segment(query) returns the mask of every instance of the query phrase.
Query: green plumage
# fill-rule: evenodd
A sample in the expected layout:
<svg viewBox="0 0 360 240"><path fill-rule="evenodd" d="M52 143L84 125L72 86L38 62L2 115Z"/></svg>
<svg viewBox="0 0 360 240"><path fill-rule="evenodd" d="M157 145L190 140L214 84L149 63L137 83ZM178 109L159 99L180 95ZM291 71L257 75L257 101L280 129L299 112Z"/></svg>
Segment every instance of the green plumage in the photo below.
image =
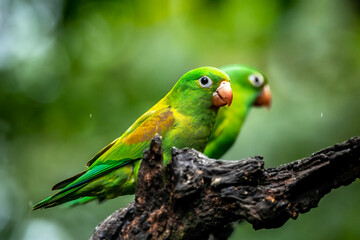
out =
<svg viewBox="0 0 360 240"><path fill-rule="evenodd" d="M231 80L231 85L234 97L231 107L224 107L220 109L216 121L215 126L204 153L208 157L217 159L223 156L230 148L234 143L240 131L244 121L249 111L262 90L267 84L267 78L256 69L242 65L231 65L225 67L219 68L228 74ZM250 80L251 76L255 76L264 81L257 86Z"/></svg>
<svg viewBox="0 0 360 240"><path fill-rule="evenodd" d="M102 150L89 161L87 170L55 185L52 189L60 189L58 193L44 200L33 206L32 210L52 207L66 202L73 201L69 204L79 204L96 199L100 201L113 198L122 195L134 193L136 184L138 171L143 152L149 145L152 138L157 134L161 135L163 139L163 151L165 164L170 160L172 146L179 148L190 147L203 152L213 128L218 108L213 106L213 94L217 89L222 81L229 81L229 77L221 70L210 67L203 67L188 72L178 81L170 92L160 101L138 119L134 123L122 136L115 140ZM212 85L208 87L201 86L199 78L207 75L212 81Z"/></svg>

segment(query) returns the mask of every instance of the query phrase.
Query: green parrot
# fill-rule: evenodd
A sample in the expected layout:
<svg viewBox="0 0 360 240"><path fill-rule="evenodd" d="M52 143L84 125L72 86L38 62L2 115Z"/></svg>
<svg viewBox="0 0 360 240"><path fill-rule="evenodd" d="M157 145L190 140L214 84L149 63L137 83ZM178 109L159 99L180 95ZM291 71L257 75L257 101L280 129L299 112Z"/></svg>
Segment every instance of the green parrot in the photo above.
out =
<svg viewBox="0 0 360 240"><path fill-rule="evenodd" d="M133 123L125 133L105 147L88 162L86 170L55 185L52 190L61 190L56 194L34 205L31 210L51 207L71 201L69 205L76 205L96 199L100 201L114 198L121 195L134 194L138 172L144 149L148 148L151 140L158 133L162 138L164 164L167 164L171 157L171 150L173 146L179 148L190 147L202 152L204 151L215 122L216 116L219 108L226 105L230 106L233 97L228 75L221 70L211 67L201 67L188 72L182 76L168 94Z"/></svg>
<svg viewBox="0 0 360 240"><path fill-rule="evenodd" d="M211 158L217 159L223 156L230 148L234 143L239 133L245 119L249 111L252 106L265 106L269 108L271 104L271 94L269 85L268 85L266 77L254 68L242 65L232 65L219 68L229 75L234 96L233 102L231 107L225 107L220 109L216 119L216 122L208 143L205 150L204 154Z"/></svg>

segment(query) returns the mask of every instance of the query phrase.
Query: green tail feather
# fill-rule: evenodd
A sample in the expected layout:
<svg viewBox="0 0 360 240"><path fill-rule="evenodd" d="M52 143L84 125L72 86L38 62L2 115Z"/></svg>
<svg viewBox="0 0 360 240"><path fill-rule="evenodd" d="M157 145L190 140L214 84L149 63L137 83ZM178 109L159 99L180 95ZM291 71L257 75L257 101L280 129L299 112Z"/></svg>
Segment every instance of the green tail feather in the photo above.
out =
<svg viewBox="0 0 360 240"><path fill-rule="evenodd" d="M56 206L61 204L75 199L78 198L77 194L70 194L81 188L83 186L77 186L76 188L72 188L66 191L62 191L52 196L47 198L36 204L31 208L31 212L32 211L43 208L48 208Z"/></svg>
<svg viewBox="0 0 360 240"><path fill-rule="evenodd" d="M84 171L76 175L62 181L58 183L52 187L52 190L59 190L66 187L68 185L86 173L86 171Z"/></svg>
<svg viewBox="0 0 360 240"><path fill-rule="evenodd" d="M89 202L93 201L97 199L97 197L84 197L77 199L69 202L64 205L64 207L68 208L69 207L74 207L80 205L85 204Z"/></svg>
<svg viewBox="0 0 360 240"><path fill-rule="evenodd" d="M121 161L115 161L115 164L111 165L100 165L91 169L91 170L85 173L81 173L70 178L71 179L78 177L76 180L68 185L55 195L51 196L36 204L31 208L31 211L43 208L48 208L52 207L71 201L75 200L79 198L84 198L83 200L79 199L79 205L82 201L84 203L94 199L89 199L92 197L87 196L83 193L75 193L80 189L86 185L90 182L100 177L118 169L125 165L135 161L140 160L140 158L135 159L124 159ZM69 181L69 179L67 179L54 186L59 186ZM75 201L74 204L77 205Z"/></svg>

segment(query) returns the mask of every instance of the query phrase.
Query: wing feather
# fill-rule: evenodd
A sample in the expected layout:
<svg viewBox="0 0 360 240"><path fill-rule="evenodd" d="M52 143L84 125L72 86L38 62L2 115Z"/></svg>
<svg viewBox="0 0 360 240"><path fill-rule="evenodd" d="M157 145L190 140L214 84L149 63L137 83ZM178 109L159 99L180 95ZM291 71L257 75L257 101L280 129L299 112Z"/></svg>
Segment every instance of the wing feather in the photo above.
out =
<svg viewBox="0 0 360 240"><path fill-rule="evenodd" d="M101 150L87 163L88 169L74 176L57 183L52 189L53 190L63 189L58 193L66 191L85 184L90 181L129 163L141 159L144 149L149 145L151 140L155 135L157 133L163 136L173 127L175 120L170 106L162 105L159 109L151 109L143 115L119 138L115 140Z"/></svg>

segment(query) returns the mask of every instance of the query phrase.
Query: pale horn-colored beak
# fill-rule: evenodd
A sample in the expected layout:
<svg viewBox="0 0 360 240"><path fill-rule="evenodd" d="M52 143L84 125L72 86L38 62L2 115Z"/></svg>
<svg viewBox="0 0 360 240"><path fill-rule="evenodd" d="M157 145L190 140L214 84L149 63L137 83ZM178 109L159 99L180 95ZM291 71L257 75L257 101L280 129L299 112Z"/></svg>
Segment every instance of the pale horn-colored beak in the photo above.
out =
<svg viewBox="0 0 360 240"><path fill-rule="evenodd" d="M265 85L261 92L260 92L253 105L259 107L261 107L266 106L264 107L270 108L272 100L272 97L269 85Z"/></svg>
<svg viewBox="0 0 360 240"><path fill-rule="evenodd" d="M226 81L222 81L220 84L220 85L213 94L213 105L216 107L221 107L225 105L226 105L230 106L232 102L233 97L233 93L231 88L230 86L230 82Z"/></svg>

